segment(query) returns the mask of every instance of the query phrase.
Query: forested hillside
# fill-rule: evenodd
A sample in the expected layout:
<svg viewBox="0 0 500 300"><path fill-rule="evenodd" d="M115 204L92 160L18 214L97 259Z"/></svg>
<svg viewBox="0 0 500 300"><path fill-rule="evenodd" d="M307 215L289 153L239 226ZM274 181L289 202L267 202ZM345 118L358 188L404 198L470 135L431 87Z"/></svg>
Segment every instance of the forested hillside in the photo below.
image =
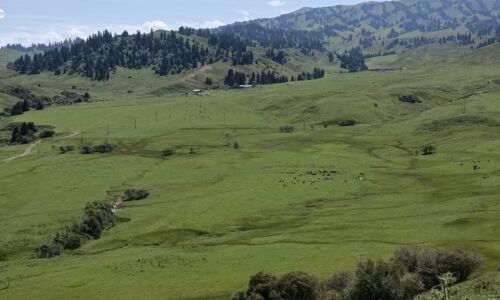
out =
<svg viewBox="0 0 500 300"><path fill-rule="evenodd" d="M109 31L100 32L84 40L67 41L51 46L36 45L31 48L44 51L32 55L26 54L8 66L21 74L38 74L44 71L52 72L57 75L76 74L95 80L107 80L117 67L132 69L151 68L157 74L163 76L181 73L199 66L221 61L231 66L256 65L257 73L278 70L272 66L258 66L259 58L268 59L285 66L290 50L299 50L304 57L319 55L327 56L329 62L351 72L367 70L363 59L370 57L389 55L430 44L466 46L472 49L488 46L500 40L500 0L445 0L439 1L421 0L413 1L367 3L351 6L338 6L323 8L307 8L272 19L263 19L238 23L210 30L181 27L177 32L156 32L113 35ZM9 45L11 49L24 50L18 45ZM290 74L275 74L279 77L294 75ZM317 66L312 66L307 70L298 70L304 73Z"/></svg>

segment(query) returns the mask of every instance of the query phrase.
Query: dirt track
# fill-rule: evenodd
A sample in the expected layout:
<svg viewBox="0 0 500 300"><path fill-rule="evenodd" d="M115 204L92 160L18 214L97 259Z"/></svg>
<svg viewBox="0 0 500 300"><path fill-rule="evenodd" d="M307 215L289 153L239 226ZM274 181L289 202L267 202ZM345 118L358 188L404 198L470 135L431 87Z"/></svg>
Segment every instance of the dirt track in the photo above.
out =
<svg viewBox="0 0 500 300"><path fill-rule="evenodd" d="M41 144L42 140L39 140L35 142L27 146L27 147L23 153L6 159L3 161L6 163L13 161L19 158L20 158L33 154L38 146ZM67 136L62 137L57 139L57 140L61 140L70 138L75 136L79 134L79 132L75 131L73 133Z"/></svg>

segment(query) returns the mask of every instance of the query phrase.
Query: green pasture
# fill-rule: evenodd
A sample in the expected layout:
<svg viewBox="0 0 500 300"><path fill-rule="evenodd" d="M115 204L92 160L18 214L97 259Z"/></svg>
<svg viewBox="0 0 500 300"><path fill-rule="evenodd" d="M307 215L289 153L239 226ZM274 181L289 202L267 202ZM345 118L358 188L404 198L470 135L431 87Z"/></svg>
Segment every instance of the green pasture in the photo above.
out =
<svg viewBox="0 0 500 300"><path fill-rule="evenodd" d="M1 121L5 123L28 121L56 127L57 137L43 141L31 155L4 164L3 160L23 152L26 146L0 147L0 299L228 299L235 290L243 288L253 273L263 271L279 274L299 269L322 277L337 271L352 270L358 261L370 258L388 258L397 247L404 245L463 248L482 256L484 263L478 275L495 270L500 262L500 138L500 64L497 46L476 51L489 60L478 65L473 54L423 49L403 58L392 56L370 60L371 68L389 68L393 71L352 74L329 73L324 80L268 86L236 91L225 90L209 91L203 96L184 96L167 88L180 82L130 71L119 70L109 83L95 83L75 77L56 77L46 74L34 77L16 76L16 80L41 92L53 93L76 86L94 97L93 103L48 108ZM89 242L78 250L50 260L33 259L33 250L44 243L48 243L57 231L81 216L86 202L113 199L129 188L144 188L151 192L151 197L128 205L117 213L124 221L106 231L101 240ZM112 154L83 155L78 152L59 154L58 146L102 143L106 141L116 146ZM420 104L404 104L397 99L403 94L418 94L424 101ZM359 124L352 127L322 126L346 119L355 119ZM424 145L434 145L438 153L423 157L419 152ZM163 160L159 153L166 148L176 150L176 155ZM279 133L278 127L293 124L296 132L289 134ZM451 62L439 63L442 53L448 53ZM198 154L189 154L192 148L199 150Z"/></svg>

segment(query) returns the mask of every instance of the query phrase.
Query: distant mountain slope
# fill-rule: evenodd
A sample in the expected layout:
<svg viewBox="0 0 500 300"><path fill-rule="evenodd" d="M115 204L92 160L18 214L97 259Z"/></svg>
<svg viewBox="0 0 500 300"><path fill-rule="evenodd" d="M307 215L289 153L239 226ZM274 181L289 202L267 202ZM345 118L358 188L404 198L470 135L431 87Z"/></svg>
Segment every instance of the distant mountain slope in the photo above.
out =
<svg viewBox="0 0 500 300"><path fill-rule="evenodd" d="M211 30L181 27L177 32L159 32L113 35L107 31L93 35L86 40L64 43L60 46L32 56L27 55L10 64L10 68L22 74L34 75L48 71L57 74L79 74L93 80L108 80L118 67L133 69L147 68L162 76L173 75L191 71L206 64L223 63L230 67L246 72L248 82L253 83L250 73L272 72L274 77L283 78L314 70L317 60L310 57L319 56L330 65L354 72L367 70L364 58L396 54L430 44L465 46L471 49L481 48L500 41L500 0L404 0L399 2L370 2L357 5L319 8L306 8L274 18L240 22ZM226 72L215 74L220 80ZM212 82L211 78L206 78L207 82ZM293 62L289 58L298 58ZM246 80L237 80L240 84Z"/></svg>
<svg viewBox="0 0 500 300"><path fill-rule="evenodd" d="M500 0L404 0L387 2L370 2L357 5L347 5L318 8L304 8L294 12L270 19L261 19L228 26L227 30L234 27L238 31L244 24L248 27L258 25L262 26L269 30L274 29L300 31L308 31L311 36L322 35L325 39L339 37L325 46L337 50L357 46L372 50L384 50L388 51L400 45L401 39L412 40L403 42L401 46L410 47L417 47L423 44L438 43L451 43L476 45L492 43L491 38L500 39Z"/></svg>

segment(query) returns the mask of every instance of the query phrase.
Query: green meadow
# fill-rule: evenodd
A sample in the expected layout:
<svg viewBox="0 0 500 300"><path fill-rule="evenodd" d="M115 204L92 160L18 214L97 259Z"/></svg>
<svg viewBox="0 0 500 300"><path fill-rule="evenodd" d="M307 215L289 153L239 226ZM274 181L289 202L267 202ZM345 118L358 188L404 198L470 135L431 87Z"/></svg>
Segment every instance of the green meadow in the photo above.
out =
<svg viewBox="0 0 500 300"><path fill-rule="evenodd" d="M203 96L181 95L178 90L189 87L189 80L201 75L197 73L165 80L145 72L119 70L110 82L96 83L77 77L31 76L2 76L2 84L23 83L37 93L55 94L76 84L78 90L92 94L93 103L48 108L1 120L0 124L27 121L54 126L57 136L42 141L30 155L6 162L4 160L24 152L26 146L0 146L0 299L227 299L238 289L244 288L250 276L260 270L277 274L300 270L319 276L353 269L362 259L388 259L396 248L405 245L462 248L482 256L483 264L477 276L496 270L500 263L500 60L498 45L473 51L462 48L424 48L398 56L379 57L369 61L370 68L389 68L393 71L343 74L331 70L323 80L267 86L246 90L208 90ZM50 241L59 230L81 216L87 202L116 198L129 188L142 188L152 192L148 199L127 205L117 213L123 220L105 232L100 240L87 242L82 248L53 259L34 259L34 249ZM60 155L58 146L106 142L116 145L112 154L81 155L78 151ZM424 101L415 105L398 101L400 95L416 94ZM432 144L437 150L434 155L422 156L421 148ZM355 118L357 126L339 127L335 122ZM177 154L164 160L159 154L166 149L174 149ZM279 126L294 125L295 133L279 133Z"/></svg>

